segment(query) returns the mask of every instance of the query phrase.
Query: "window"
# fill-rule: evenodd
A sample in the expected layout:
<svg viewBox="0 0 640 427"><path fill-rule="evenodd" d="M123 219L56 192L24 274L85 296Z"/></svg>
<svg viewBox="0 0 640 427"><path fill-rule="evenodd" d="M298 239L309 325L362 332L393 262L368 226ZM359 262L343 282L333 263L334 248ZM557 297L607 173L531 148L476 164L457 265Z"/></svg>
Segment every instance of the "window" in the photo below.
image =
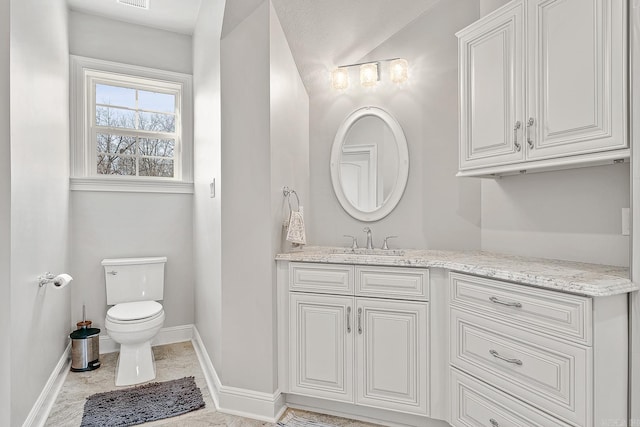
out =
<svg viewBox="0 0 640 427"><path fill-rule="evenodd" d="M191 77L187 75L72 56L72 94L71 98L72 118L72 157L71 190L79 190L178 192L193 192L191 150Z"/></svg>

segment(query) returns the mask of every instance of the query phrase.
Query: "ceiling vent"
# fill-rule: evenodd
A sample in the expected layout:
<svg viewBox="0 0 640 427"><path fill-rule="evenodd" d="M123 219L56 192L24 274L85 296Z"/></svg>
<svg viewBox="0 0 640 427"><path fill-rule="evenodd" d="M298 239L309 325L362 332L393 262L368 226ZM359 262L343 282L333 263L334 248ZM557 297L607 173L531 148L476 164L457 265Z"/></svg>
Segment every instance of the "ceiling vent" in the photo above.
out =
<svg viewBox="0 0 640 427"><path fill-rule="evenodd" d="M149 9L149 0L117 0L118 3L140 9Z"/></svg>

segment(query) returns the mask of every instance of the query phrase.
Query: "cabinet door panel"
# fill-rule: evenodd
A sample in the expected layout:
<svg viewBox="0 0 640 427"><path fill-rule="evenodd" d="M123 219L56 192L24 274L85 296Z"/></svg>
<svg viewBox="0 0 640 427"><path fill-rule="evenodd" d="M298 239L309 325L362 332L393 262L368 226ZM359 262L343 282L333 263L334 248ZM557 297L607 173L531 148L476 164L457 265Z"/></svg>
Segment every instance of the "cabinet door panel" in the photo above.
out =
<svg viewBox="0 0 640 427"><path fill-rule="evenodd" d="M357 394L356 403L410 413L428 415L428 359L427 340L428 328L427 303L396 302L392 301L358 298L357 303L356 324Z"/></svg>
<svg viewBox="0 0 640 427"><path fill-rule="evenodd" d="M347 297L300 294L292 293L290 297L290 390L294 393L342 401L353 402L353 298Z"/></svg>
<svg viewBox="0 0 640 427"><path fill-rule="evenodd" d="M592 152L627 147L624 112L625 104L624 40L624 2L615 0L537 0L529 2L529 72L529 115L534 119L533 124L528 130L528 135L534 146L528 149L528 158L535 159L582 154Z"/></svg>
<svg viewBox="0 0 640 427"><path fill-rule="evenodd" d="M524 108L523 37L524 32L522 4L516 4L485 23L476 27L472 26L460 35L459 46L460 84L460 169L484 166L490 166L521 161L524 153L523 144L523 125L522 120Z"/></svg>

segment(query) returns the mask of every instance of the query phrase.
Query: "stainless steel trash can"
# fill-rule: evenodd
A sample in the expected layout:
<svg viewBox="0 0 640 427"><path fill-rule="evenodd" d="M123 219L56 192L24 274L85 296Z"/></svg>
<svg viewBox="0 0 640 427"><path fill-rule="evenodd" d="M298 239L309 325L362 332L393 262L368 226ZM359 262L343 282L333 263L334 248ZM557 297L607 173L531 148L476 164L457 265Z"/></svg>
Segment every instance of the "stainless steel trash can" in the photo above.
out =
<svg viewBox="0 0 640 427"><path fill-rule="evenodd" d="M72 341L71 359L72 357L71 371L75 372L90 371L100 367L99 354L99 339L100 329L96 328L90 328L91 323L89 320L77 323L78 329L69 334Z"/></svg>

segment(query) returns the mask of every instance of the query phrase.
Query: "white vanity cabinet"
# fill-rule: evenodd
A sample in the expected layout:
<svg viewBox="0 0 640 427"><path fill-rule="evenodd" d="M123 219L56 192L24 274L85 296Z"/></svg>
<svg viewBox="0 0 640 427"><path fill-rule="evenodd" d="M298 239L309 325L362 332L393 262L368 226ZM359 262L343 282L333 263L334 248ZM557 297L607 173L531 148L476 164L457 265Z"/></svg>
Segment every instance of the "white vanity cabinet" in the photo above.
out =
<svg viewBox="0 0 640 427"><path fill-rule="evenodd" d="M595 427L613 422L626 423L627 333L626 298L620 295L603 298L594 298L517 285L502 281L450 272L450 317L451 337L449 353L451 368L451 424L455 426L502 426L506 425Z"/></svg>
<svg viewBox="0 0 640 427"><path fill-rule="evenodd" d="M289 263L288 372L288 393L425 416L429 414L428 363L429 358L428 345L428 270L413 268L376 267L312 263Z"/></svg>
<svg viewBox="0 0 640 427"><path fill-rule="evenodd" d="M629 157L627 132L626 47L627 32L626 1L618 0L514 0L459 32L460 139L459 162L460 176L489 176L529 170L571 167L583 164L599 164Z"/></svg>

